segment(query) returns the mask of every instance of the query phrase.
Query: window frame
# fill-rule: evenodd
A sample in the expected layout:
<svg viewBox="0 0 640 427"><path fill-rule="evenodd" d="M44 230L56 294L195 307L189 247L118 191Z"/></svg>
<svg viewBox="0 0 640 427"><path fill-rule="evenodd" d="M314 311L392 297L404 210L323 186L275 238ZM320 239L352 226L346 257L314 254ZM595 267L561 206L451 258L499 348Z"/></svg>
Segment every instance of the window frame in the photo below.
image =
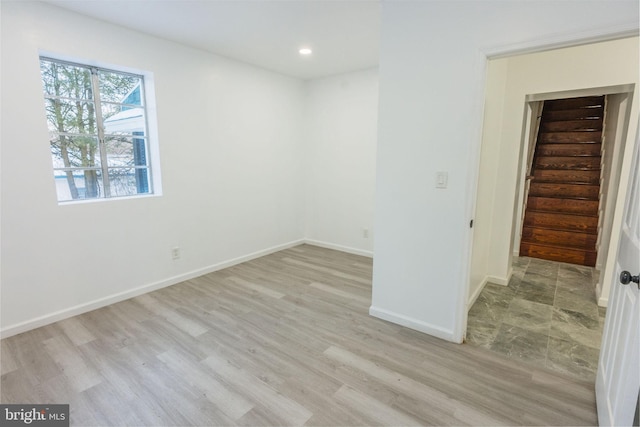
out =
<svg viewBox="0 0 640 427"><path fill-rule="evenodd" d="M38 63L42 67L42 61L84 69L90 73L91 83L91 99L80 99L53 95L49 94L43 85L42 91L45 104L50 100L77 101L95 104L94 108L96 132L84 134L54 131L56 136L80 137L87 137L96 138L98 146L99 159L94 166L82 166L56 167L55 162L52 166L55 183L57 171L74 173L92 170L101 172L102 190L96 197L82 197L66 199L61 199L57 189L56 194L58 204L67 204L105 201L157 196L161 195L161 188L159 170L159 159L157 151L157 134L155 112L155 97L153 91L153 73L138 71L126 71L119 67L107 66L90 61L64 59L41 51L38 58ZM144 127L143 136L134 132L127 136L106 133L103 111L104 106L116 106L142 109ZM100 72L133 77L139 80L140 100L139 104L103 100L100 88ZM131 138L135 148L135 139L140 139L144 141L144 165L126 165L110 166L108 161L107 142L112 136L119 136L125 138ZM147 191L123 195L113 194L109 172L127 169L134 171L145 170Z"/></svg>

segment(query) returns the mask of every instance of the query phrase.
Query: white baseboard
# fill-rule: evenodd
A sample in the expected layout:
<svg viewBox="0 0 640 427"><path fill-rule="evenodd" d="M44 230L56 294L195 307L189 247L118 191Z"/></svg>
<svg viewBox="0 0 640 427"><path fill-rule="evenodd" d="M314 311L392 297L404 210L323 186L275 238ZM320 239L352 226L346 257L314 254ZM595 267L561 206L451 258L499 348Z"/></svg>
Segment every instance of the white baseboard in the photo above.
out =
<svg viewBox="0 0 640 427"><path fill-rule="evenodd" d="M384 320L412 329L455 343L461 343L461 341L456 340L452 330L449 330L415 319L377 307L371 306L369 310L369 314L374 317Z"/></svg>
<svg viewBox="0 0 640 427"><path fill-rule="evenodd" d="M596 289L595 289L597 300L597 305L601 307L608 307L608 296L603 298L602 293L602 283L600 280L596 285Z"/></svg>
<svg viewBox="0 0 640 427"><path fill-rule="evenodd" d="M0 329L0 338L5 338L56 322L62 320L119 302L194 278L264 256L285 249L305 243L304 239L301 239L275 246L205 267L149 284L101 298L85 303L51 313L23 322Z"/></svg>
<svg viewBox="0 0 640 427"><path fill-rule="evenodd" d="M486 277L486 281L495 284L506 286L508 285L509 279L503 278L504 277L492 276L491 275Z"/></svg>
<svg viewBox="0 0 640 427"><path fill-rule="evenodd" d="M304 243L324 248L331 249L362 256L373 258L373 252L371 251L344 246L327 242L310 239L304 239Z"/></svg>
<svg viewBox="0 0 640 427"><path fill-rule="evenodd" d="M467 306L467 311L471 308L486 285L487 283L491 283L496 284L507 287L513 273L513 269L514 268L510 267L506 278L490 275L485 276L481 283L471 296L468 301Z"/></svg>
<svg viewBox="0 0 640 427"><path fill-rule="evenodd" d="M501 277L497 276L489 275L486 277L486 281L489 282L500 285L504 286L508 286L508 285L513 273L513 269L514 268L510 267L507 274L507 277Z"/></svg>
<svg viewBox="0 0 640 427"><path fill-rule="evenodd" d="M488 282L489 281L487 276L485 276L485 277L480 284L476 289L469 299L467 303L467 311L469 311Z"/></svg>

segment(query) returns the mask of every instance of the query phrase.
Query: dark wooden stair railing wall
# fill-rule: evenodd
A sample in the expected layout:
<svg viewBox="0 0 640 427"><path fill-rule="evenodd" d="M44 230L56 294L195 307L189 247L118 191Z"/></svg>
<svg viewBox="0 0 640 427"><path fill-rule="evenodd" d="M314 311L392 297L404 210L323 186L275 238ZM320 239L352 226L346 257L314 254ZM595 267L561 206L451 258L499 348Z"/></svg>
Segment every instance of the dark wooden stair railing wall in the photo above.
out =
<svg viewBox="0 0 640 427"><path fill-rule="evenodd" d="M519 255L590 266L595 266L597 254L598 219L601 169L601 152L605 96L597 96L545 101L531 171L531 178L523 224Z"/></svg>

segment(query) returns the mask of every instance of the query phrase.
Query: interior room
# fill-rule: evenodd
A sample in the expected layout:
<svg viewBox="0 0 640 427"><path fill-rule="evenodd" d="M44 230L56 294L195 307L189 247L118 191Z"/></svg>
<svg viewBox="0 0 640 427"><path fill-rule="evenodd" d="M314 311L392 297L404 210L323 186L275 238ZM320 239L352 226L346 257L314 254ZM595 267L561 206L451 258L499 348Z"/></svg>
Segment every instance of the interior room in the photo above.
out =
<svg viewBox="0 0 640 427"><path fill-rule="evenodd" d="M66 404L71 425L618 425L633 424L638 398L638 346L618 338L637 336L637 303L635 243L624 234L639 216L633 187L637 174L639 4L635 1L580 0L576 2L432 1L271 1L133 2L113 0L1 1L0 304L0 404L21 404L26 412L41 405ZM515 351L492 352L488 324L473 320L474 306L490 306L491 291L525 290L520 281L537 262L519 256L529 132L540 102L586 95L606 95L620 110L608 178L598 262L589 275L604 339L594 370L575 369L554 362L577 353L559 345L536 359ZM632 271L625 287L617 280L622 269Z"/></svg>

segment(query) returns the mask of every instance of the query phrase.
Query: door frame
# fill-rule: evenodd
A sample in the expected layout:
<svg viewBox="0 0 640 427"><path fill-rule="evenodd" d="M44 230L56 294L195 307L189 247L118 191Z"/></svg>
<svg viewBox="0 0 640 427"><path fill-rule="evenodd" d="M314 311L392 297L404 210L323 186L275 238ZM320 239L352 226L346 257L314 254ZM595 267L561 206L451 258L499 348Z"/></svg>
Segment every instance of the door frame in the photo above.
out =
<svg viewBox="0 0 640 427"><path fill-rule="evenodd" d="M529 54L558 49L634 37L638 37L638 26L621 25L602 28L592 32L575 34L566 34L550 39L534 39L527 42L504 46L489 46L477 50L477 74L476 93L485 95L479 97L483 105L486 98L487 73L489 60ZM462 343L466 335L468 311L490 276L486 276L484 280L471 295L474 237L475 231L472 227L468 234L463 256L466 260L466 267L463 272L463 284L457 296L457 303L453 334L454 341ZM481 163L481 151L483 139L483 124L481 119L477 129L476 139L478 143L472 145L468 163L471 173L469 174L466 210L468 217L472 220L476 217L476 213ZM506 278L498 278L507 284L511 273L510 268ZM513 245L513 230L515 221L512 221L510 241ZM627 183L629 179L627 171L626 177L621 171L621 178ZM484 105L480 109L482 118L485 114ZM509 258L513 257L513 246L509 251ZM514 202L514 214L511 218L515 219L516 205ZM522 111L525 116L527 111Z"/></svg>

